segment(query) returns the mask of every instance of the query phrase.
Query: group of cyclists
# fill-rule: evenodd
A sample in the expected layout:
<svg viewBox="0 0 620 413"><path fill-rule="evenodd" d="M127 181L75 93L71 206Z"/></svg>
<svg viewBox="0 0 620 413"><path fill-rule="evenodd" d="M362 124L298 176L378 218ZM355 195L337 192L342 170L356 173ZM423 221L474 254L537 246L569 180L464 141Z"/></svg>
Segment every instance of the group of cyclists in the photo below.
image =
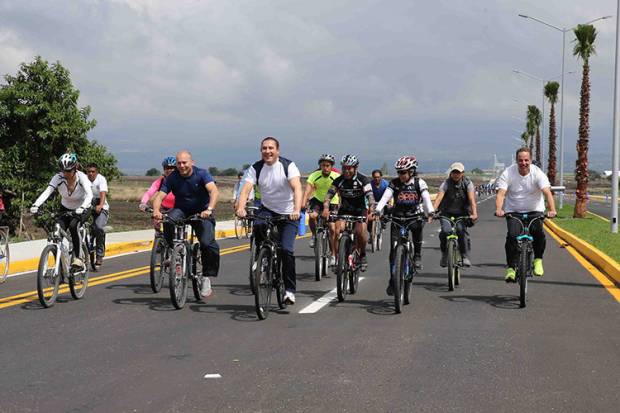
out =
<svg viewBox="0 0 620 413"><path fill-rule="evenodd" d="M335 168L337 158L327 153L319 157L317 170L310 174L303 190L300 170L294 162L280 155L280 142L275 137L266 137L260 141L260 159L251 165L239 179L234 192L235 214L242 218L247 216L246 204L253 199L258 208L254 216L254 243L262 244L266 217L287 217L277 221L277 235L281 252L282 272L285 288L284 301L290 305L295 303L296 284L295 241L302 209L308 210L310 230L315 233L320 215L329 225L330 266L336 266L339 236L345 225L339 215L362 217L355 225L356 248L361 260L361 272L367 269L366 245L368 241L368 225L381 225L380 216L387 214L416 222L408 227L414 250L414 267L422 269L423 228L440 214L447 217L470 216L456 227L463 266L471 266L469 228L477 221L476 191L461 162L454 162L450 167L449 177L441 184L433 201L427 184L418 174L419 163L414 155L405 155L396 160L394 167L398 177L385 181L380 170L373 170L371 178L359 172L360 163L356 155L348 154L340 159L340 170ZM195 166L190 151L183 150L163 161L163 175L156 180L142 198L139 207L146 212L148 202L152 202L152 217L155 227L159 228L164 215L181 220L197 213L201 219L191 222L200 244L202 267L200 294L206 298L212 293L212 279L218 276L220 265L220 249L215 237L215 211L219 194L217 184L207 170ZM107 183L95 164L86 165L86 174L78 170L78 159L74 153L61 155L59 162L60 172L53 176L48 186L32 205L31 212L35 214L52 193L57 191L61 198L61 210L76 213L61 219L60 225L71 233L74 253L71 266L83 266L78 229L90 214L94 215L98 243L97 260L102 260L105 250L105 234L103 230L108 218ZM516 153L516 163L506 169L497 180L496 216L502 217L509 213L543 213L547 202L547 215L552 218L556 213L549 182L543 171L531 163L531 154L528 148L520 148ZM507 220L506 253L506 282L515 282L516 238L520 233L511 220ZM534 240L534 275L543 276L542 260L545 247L545 237L542 224L539 220L530 230ZM452 230L442 223L440 237L441 255L440 266L446 266L446 235ZM174 225L165 222L163 229L165 240L172 245ZM392 248L400 232L393 223L391 229ZM392 296L391 274L386 293ZM393 271L393 252L391 247L390 258L390 271Z"/></svg>

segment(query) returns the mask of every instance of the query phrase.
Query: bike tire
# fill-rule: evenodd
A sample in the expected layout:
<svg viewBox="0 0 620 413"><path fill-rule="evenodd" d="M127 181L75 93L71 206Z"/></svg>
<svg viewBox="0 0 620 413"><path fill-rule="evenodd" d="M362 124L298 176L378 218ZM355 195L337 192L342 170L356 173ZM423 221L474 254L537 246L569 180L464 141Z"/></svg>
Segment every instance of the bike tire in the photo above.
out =
<svg viewBox="0 0 620 413"><path fill-rule="evenodd" d="M238 217L235 216L234 221L234 223L235 235L237 239L241 239L243 236L244 223L243 220Z"/></svg>
<svg viewBox="0 0 620 413"><path fill-rule="evenodd" d="M59 259L58 249L56 245L50 244L51 245L46 245L41 254L38 266L37 277L37 292L39 300L42 306L46 308L53 306L57 298L61 276L63 269L62 262L59 266L59 272L55 273L54 269L56 265L56 260Z"/></svg>
<svg viewBox="0 0 620 413"><path fill-rule="evenodd" d="M349 287L349 293L352 295L357 293L359 285L359 276L361 261L357 253L354 252L355 270L349 269L348 279Z"/></svg>
<svg viewBox="0 0 620 413"><path fill-rule="evenodd" d="M172 248L170 256L170 263L169 286L170 296L173 306L177 309L182 309L186 303L188 286L187 262L186 257L187 253L185 244L179 244Z"/></svg>
<svg viewBox="0 0 620 413"><path fill-rule="evenodd" d="M347 274L349 269L348 260L348 255L350 240L348 237L343 237L340 239L339 248L338 261L336 274L337 276L337 297L340 302L344 301L346 297L347 291Z"/></svg>
<svg viewBox="0 0 620 413"><path fill-rule="evenodd" d="M462 258L458 249L459 248L455 248L455 259L454 261L458 264L455 266L454 275L454 281L455 287L460 285L461 277L461 272Z"/></svg>
<svg viewBox="0 0 620 413"><path fill-rule="evenodd" d="M79 272L73 273L68 279L70 292L73 298L77 300L83 298L84 295L88 286L89 272L90 262L90 257L88 249L86 242L82 242L81 247L83 256L86 261L84 264L84 270Z"/></svg>
<svg viewBox="0 0 620 413"><path fill-rule="evenodd" d="M415 270L413 266L413 260L409 252L407 255L408 265L408 270L410 275L404 279L403 291L404 305L408 305L411 303L412 285L413 274L415 274Z"/></svg>
<svg viewBox="0 0 620 413"><path fill-rule="evenodd" d="M448 267L448 291L454 291L455 270L457 264L455 261L455 242L449 239L447 247L448 249L447 255L448 257L447 269Z"/></svg>
<svg viewBox="0 0 620 413"><path fill-rule="evenodd" d="M378 226L376 221L370 221L372 222L371 239L371 252L373 253L377 251L377 244L378 246L377 239L377 228Z"/></svg>
<svg viewBox="0 0 620 413"><path fill-rule="evenodd" d="M251 237L253 229L253 224L248 218L244 219L244 229L245 227L244 234L245 238L248 239Z"/></svg>
<svg viewBox="0 0 620 413"><path fill-rule="evenodd" d="M407 257L402 245L396 247L394 258L394 262L395 264L393 273L391 277L394 296L395 313L400 314L402 311L402 307L404 303L404 273L407 269Z"/></svg>
<svg viewBox="0 0 620 413"><path fill-rule="evenodd" d="M153 242L153 246L151 251L150 262L149 274L150 284L151 288L154 293L159 293L163 285L163 281L165 273L162 267L162 263L164 260L164 251L166 248L165 243L160 237L155 237Z"/></svg>
<svg viewBox="0 0 620 413"><path fill-rule="evenodd" d="M252 294L256 294L256 286L254 276L254 271L253 267L255 262L256 262L256 244L253 236L250 239L250 251L249 274L249 283L250 289L252 292Z"/></svg>
<svg viewBox="0 0 620 413"><path fill-rule="evenodd" d="M202 256L199 243L194 243L191 248L192 253L191 257L192 287L194 297L197 301L201 301L202 297L200 291L200 284L199 280L202 275Z"/></svg>
<svg viewBox="0 0 620 413"><path fill-rule="evenodd" d="M315 258L315 281L321 281L323 273L323 263L324 265L323 256L324 252L323 249L324 245L323 244L323 230L317 230L316 235L314 248Z"/></svg>
<svg viewBox="0 0 620 413"><path fill-rule="evenodd" d="M266 247L260 249L257 258L257 263L256 268L254 271L254 284L256 288L256 293L254 294L255 302L255 307L257 315L260 320L265 320L268 316L270 310L272 293L273 290L272 253L270 249Z"/></svg>
<svg viewBox="0 0 620 413"><path fill-rule="evenodd" d="M529 266L529 255L527 251L522 251L520 254L519 261L517 277L519 285L519 293L520 291L519 300L520 308L526 308L527 290L527 273Z"/></svg>
<svg viewBox="0 0 620 413"><path fill-rule="evenodd" d="M329 260L330 255L329 238L329 233L326 229L324 232L321 240L323 244L322 268L322 277L324 277L328 275Z"/></svg>
<svg viewBox="0 0 620 413"><path fill-rule="evenodd" d="M382 249L383 234L383 230L380 228L378 229L377 242L377 248L376 246L377 251L381 251Z"/></svg>
<svg viewBox="0 0 620 413"><path fill-rule="evenodd" d="M9 243L8 232L0 229L0 255L3 258L0 258L0 283L4 283L7 279L10 262L10 252Z"/></svg>

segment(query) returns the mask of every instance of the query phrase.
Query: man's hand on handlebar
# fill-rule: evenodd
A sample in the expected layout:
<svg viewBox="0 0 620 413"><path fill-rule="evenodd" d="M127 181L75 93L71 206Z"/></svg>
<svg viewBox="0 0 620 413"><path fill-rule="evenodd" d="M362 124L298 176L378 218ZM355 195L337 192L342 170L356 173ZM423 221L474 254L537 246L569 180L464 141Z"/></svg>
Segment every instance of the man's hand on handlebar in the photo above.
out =
<svg viewBox="0 0 620 413"><path fill-rule="evenodd" d="M208 218L212 215L213 211L214 210L206 209L200 213L200 217L203 218Z"/></svg>
<svg viewBox="0 0 620 413"><path fill-rule="evenodd" d="M162 213L158 210L153 210L152 214L152 218L158 221L160 221L164 218L163 217Z"/></svg>
<svg viewBox="0 0 620 413"><path fill-rule="evenodd" d="M500 218L505 216L505 212L504 210L500 208L495 211L495 216Z"/></svg>
<svg viewBox="0 0 620 413"><path fill-rule="evenodd" d="M546 217L551 218L555 218L557 215L557 211L555 210L549 210L548 212L547 210Z"/></svg>

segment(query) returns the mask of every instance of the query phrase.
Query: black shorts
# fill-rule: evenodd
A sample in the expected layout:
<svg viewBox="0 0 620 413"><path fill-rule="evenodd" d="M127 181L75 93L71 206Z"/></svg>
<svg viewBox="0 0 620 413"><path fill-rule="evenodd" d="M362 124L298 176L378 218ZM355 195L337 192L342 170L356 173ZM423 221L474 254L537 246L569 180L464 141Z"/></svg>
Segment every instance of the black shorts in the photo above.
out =
<svg viewBox="0 0 620 413"><path fill-rule="evenodd" d="M322 202L315 198L312 198L309 202L309 211L312 212L322 213L323 209L323 202ZM329 208L329 212L333 212L338 210L338 204L331 204L330 202Z"/></svg>
<svg viewBox="0 0 620 413"><path fill-rule="evenodd" d="M361 208L359 209L355 208L351 208L347 209L341 207L338 211L339 216L340 215L349 215L354 216L367 217L369 211L365 208Z"/></svg>

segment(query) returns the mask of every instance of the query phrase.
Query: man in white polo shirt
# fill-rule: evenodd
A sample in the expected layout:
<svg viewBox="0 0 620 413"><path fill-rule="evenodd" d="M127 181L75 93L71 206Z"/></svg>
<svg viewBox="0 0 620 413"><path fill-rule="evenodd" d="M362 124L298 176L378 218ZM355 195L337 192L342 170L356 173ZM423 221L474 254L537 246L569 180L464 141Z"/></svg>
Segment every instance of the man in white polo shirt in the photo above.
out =
<svg viewBox="0 0 620 413"><path fill-rule="evenodd" d="M278 222L278 230L283 251L282 258L282 272L286 289L285 302L290 305L295 304L296 278L294 247L294 242L298 229L302 198L302 189L299 170L293 161L280 157L279 141L274 137L265 137L261 143L261 160L256 162L248 169L244 179L244 184L240 195L236 213L240 218L246 215L245 207L250 191L257 184L261 194L262 206L257 212L257 217L254 230L256 245L261 245L263 233L262 228L265 224L259 217L289 215L289 220Z"/></svg>
<svg viewBox="0 0 620 413"><path fill-rule="evenodd" d="M87 175L91 184L91 188L93 195L92 206L93 204L92 214L93 214L96 243L96 265L101 267L103 258L105 254L105 232L104 228L108 221L109 215L109 205L107 201L108 186L106 178L99 173L99 169L97 163L89 163L86 168Z"/></svg>
<svg viewBox="0 0 620 413"><path fill-rule="evenodd" d="M524 147L517 150L516 155L516 163L507 168L501 175L497 181L496 216L504 217L506 213L520 213L527 214L528 218L523 220L526 226L535 216L545 212L545 199L548 207L547 216L551 218L556 217L556 210L549 180L540 168L531 164L531 153L528 148ZM507 266L505 278L506 282L515 282L518 257L517 242L516 238L521 232L521 224L514 219L507 219L508 232L505 245ZM542 220L537 220L530 226L530 235L534 238L533 245L534 253L533 274L541 277L544 273L542 261L546 243Z"/></svg>

